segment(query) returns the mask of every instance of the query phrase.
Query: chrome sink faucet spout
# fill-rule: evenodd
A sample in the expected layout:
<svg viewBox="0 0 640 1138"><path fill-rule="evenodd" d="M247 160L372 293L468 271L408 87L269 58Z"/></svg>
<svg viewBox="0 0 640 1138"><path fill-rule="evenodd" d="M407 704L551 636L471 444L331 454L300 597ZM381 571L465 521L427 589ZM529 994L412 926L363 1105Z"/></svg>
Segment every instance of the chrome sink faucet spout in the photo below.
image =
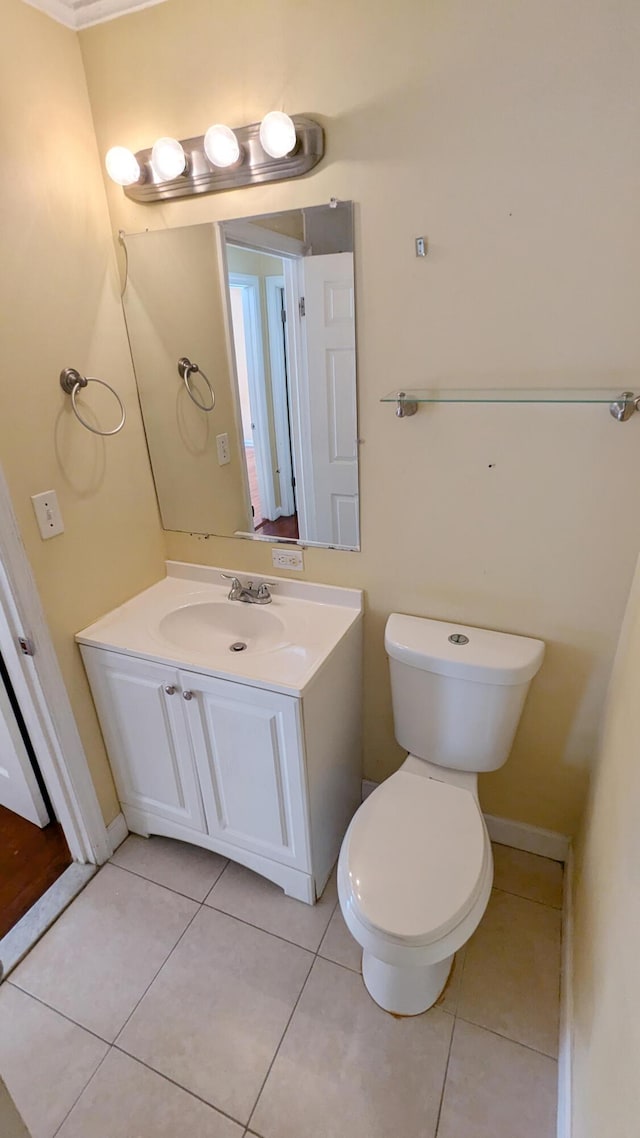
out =
<svg viewBox="0 0 640 1138"><path fill-rule="evenodd" d="M274 586L272 583L262 582L254 586L253 582L249 580L245 586L236 576L222 573L222 577L231 581L231 586L228 595L229 600L253 604L267 604L272 601L271 590Z"/></svg>

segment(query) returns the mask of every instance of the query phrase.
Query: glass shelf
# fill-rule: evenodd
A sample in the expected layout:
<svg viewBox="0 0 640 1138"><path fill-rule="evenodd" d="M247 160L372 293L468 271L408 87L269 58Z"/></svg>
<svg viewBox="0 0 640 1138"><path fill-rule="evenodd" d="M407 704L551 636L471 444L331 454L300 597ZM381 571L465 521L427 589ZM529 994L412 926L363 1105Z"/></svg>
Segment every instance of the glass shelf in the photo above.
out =
<svg viewBox="0 0 640 1138"><path fill-rule="evenodd" d="M546 403L569 404L573 403L594 404L610 404L621 399L623 395L619 388L547 389L540 388L518 389L483 389L479 388L455 389L445 389L426 388L422 389L403 389L403 395L406 401L420 403ZM399 395L397 390L382 397L381 402L397 403Z"/></svg>

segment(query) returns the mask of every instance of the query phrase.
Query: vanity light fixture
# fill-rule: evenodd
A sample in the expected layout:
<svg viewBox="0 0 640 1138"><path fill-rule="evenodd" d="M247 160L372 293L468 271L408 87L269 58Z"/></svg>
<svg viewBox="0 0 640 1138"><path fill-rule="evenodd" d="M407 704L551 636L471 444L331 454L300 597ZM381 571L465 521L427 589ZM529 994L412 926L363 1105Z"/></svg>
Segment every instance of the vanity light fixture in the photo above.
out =
<svg viewBox="0 0 640 1138"><path fill-rule="evenodd" d="M268 112L260 124L259 137L262 148L269 155L274 158L283 158L292 152L296 144L296 129L293 121L287 114L278 111Z"/></svg>
<svg viewBox="0 0 640 1138"><path fill-rule="evenodd" d="M203 135L180 141L166 137L158 139L153 147L136 153L119 146L112 148L105 157L108 175L124 188L125 195L138 202L159 201L297 177L308 173L324 156L324 134L321 126L313 120L302 116L291 117L278 111L267 114L261 122L233 129L217 122Z"/></svg>
<svg viewBox="0 0 640 1138"><path fill-rule="evenodd" d="M204 149L206 156L213 166L220 168L225 168L235 165L240 159L242 151L235 133L227 126L223 124L213 124L206 132L204 136Z"/></svg>
<svg viewBox="0 0 640 1138"><path fill-rule="evenodd" d="M122 146L115 146L108 151L105 158L105 165L110 178L119 185L126 187L136 183L140 179L141 171L139 163L132 151Z"/></svg>
<svg viewBox="0 0 640 1138"><path fill-rule="evenodd" d="M151 155L151 163L158 178L163 181L169 181L179 177L185 172L187 161L183 147L179 141L170 137L162 137L153 144Z"/></svg>

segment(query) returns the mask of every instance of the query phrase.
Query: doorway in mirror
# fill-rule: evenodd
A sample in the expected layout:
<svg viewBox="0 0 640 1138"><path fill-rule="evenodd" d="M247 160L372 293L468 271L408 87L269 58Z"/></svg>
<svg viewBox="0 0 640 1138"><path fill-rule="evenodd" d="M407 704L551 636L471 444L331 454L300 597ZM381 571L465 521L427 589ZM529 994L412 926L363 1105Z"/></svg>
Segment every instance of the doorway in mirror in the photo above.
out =
<svg viewBox="0 0 640 1138"><path fill-rule="evenodd" d="M282 260L254 249L227 244L227 258L232 340L234 352L242 436L254 532L264 535L297 539L299 535L292 445L290 367L286 351L284 325L286 314L284 295L284 269Z"/></svg>

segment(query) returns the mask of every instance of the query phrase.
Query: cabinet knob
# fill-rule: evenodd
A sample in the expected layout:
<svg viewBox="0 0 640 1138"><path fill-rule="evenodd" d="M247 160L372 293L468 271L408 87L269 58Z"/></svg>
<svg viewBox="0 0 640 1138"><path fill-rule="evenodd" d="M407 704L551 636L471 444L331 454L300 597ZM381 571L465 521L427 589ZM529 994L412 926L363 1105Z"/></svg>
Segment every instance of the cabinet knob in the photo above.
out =
<svg viewBox="0 0 640 1138"><path fill-rule="evenodd" d="M193 692L189 690L187 690L182 693L183 694L183 698L188 701L192 700L193 696Z"/></svg>
<svg viewBox="0 0 640 1138"><path fill-rule="evenodd" d="M164 689L167 695L174 695L177 689L175 685L165 685Z"/></svg>

